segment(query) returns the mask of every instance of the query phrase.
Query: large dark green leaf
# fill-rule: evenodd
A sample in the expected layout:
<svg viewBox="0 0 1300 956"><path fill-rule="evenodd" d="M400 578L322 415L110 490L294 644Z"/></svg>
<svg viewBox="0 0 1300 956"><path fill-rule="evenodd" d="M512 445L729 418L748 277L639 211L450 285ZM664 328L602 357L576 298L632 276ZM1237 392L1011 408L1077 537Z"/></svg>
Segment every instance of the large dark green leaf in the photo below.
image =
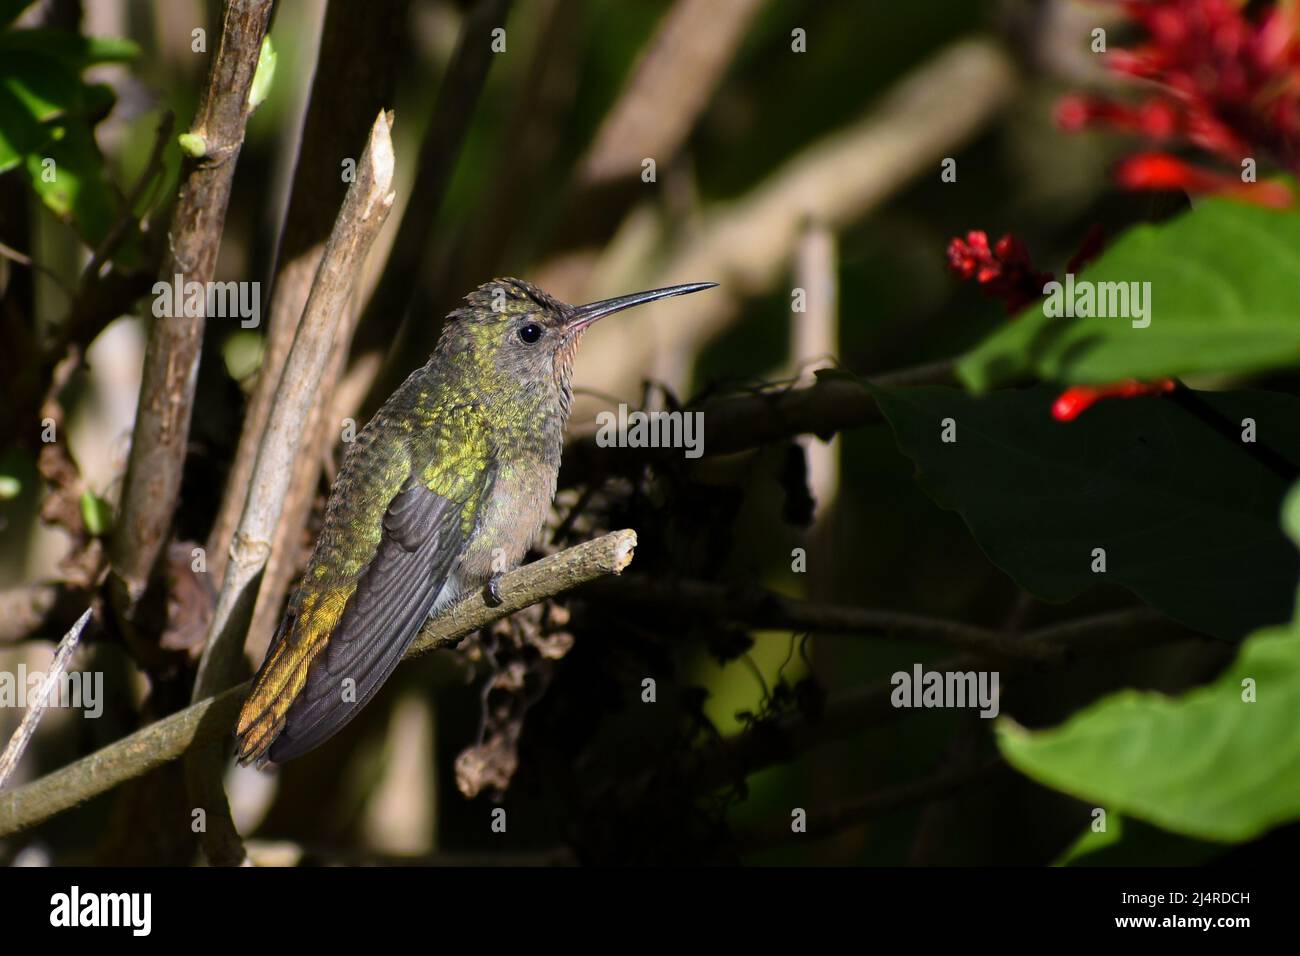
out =
<svg viewBox="0 0 1300 956"><path fill-rule="evenodd" d="M1131 229L1077 279L1095 282L1150 282L1152 310L1149 327L1136 328L1125 318L1055 318L1046 316L1040 304L1028 308L963 359L957 370L965 383L977 392L1031 376L1060 382L1098 384L1129 378L1148 379L1199 372L1250 372L1300 365L1300 208L1279 212L1221 199L1209 199L1174 221Z"/></svg>
<svg viewBox="0 0 1300 956"><path fill-rule="evenodd" d="M997 723L998 744L1011 765L1042 783L1106 808L1146 820L1164 829L1206 840L1236 842L1252 839L1272 827L1300 817L1300 625L1256 633L1243 644L1239 656L1214 683L1174 699L1160 694L1124 691L1101 700L1057 728L1033 733L1004 718ZM1242 684L1253 681L1257 700L1247 701Z"/></svg>
<svg viewBox="0 0 1300 956"><path fill-rule="evenodd" d="M1291 620L1300 559L1277 525L1286 482L1251 455L1252 446L1224 436L1165 397L1099 403L1074 423L1059 423L1049 413L1055 390L1043 387L975 396L953 388L872 389L904 452L917 463L924 488L942 505L960 513L989 558L1030 591L1048 600L1064 601L1103 581L1121 584L1168 615L1209 634L1237 640L1258 627ZM1238 435L1243 418L1255 419L1258 440L1295 461L1300 459L1300 400L1283 394L1244 392L1197 393ZM1093 549L1105 549L1106 573L1093 573ZM942 420L952 418L957 442L941 441Z"/></svg>

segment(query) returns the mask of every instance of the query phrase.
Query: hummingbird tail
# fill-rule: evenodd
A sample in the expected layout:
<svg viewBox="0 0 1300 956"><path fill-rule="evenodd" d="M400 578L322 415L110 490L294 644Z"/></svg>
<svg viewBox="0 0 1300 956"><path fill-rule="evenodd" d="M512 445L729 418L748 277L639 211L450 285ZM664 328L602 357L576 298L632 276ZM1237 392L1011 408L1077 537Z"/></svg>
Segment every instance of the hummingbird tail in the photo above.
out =
<svg viewBox="0 0 1300 956"><path fill-rule="evenodd" d="M305 613L301 616L292 607L284 616L265 659L253 681L253 686L241 709L235 732L238 739L237 760L242 764L255 762L259 767L266 762L269 749L284 729L289 710L306 683L311 663L325 645L325 640L341 615L353 588L348 587L327 593L321 600L314 594L305 603Z"/></svg>

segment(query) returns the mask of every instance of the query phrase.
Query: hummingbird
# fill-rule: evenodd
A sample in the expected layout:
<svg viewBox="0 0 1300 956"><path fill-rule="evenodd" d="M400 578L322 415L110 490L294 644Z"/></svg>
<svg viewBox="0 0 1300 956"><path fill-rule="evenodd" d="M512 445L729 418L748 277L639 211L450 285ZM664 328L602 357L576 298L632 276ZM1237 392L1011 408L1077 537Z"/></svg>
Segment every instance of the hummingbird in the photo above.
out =
<svg viewBox="0 0 1300 956"><path fill-rule="evenodd" d="M713 288L712 281L675 285L572 307L519 278L502 278L484 284L465 297L465 305L449 314L432 356L393 393L349 446L329 495L322 530L243 706L235 729L240 763L280 763L308 752L334 735L363 708L393 671L427 619L480 587L491 604L501 603L498 585L503 573L519 565L543 525L555 494L565 428L572 405L571 374L582 334L598 319L641 304Z"/></svg>

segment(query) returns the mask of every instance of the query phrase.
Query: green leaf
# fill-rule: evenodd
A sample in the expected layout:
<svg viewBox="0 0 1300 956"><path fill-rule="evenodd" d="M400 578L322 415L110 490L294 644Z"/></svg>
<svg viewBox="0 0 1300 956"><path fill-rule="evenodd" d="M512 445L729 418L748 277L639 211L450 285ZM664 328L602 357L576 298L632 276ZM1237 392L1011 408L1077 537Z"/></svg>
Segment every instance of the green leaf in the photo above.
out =
<svg viewBox="0 0 1300 956"><path fill-rule="evenodd" d="M1223 844L1206 842L1167 832L1138 820L1127 820L1117 813L1107 813L1107 831L1096 832L1089 828L1052 865L1077 867L1124 866L1190 866L1206 864L1226 851Z"/></svg>
<svg viewBox="0 0 1300 956"><path fill-rule="evenodd" d="M1258 632L1244 643L1237 658L1214 683L1176 698L1128 690L1102 699L1057 728L1032 733L1004 718L996 727L999 749L1013 766L1043 784L1178 833L1210 841L1233 842L1247 841L1275 826L1300 817L1300 625ZM1258 700L1244 701L1243 680L1253 680Z"/></svg>
<svg viewBox="0 0 1300 956"><path fill-rule="evenodd" d="M99 536L105 535L111 529L113 513L112 507L108 502L89 491L83 491L80 500L82 518L90 535Z"/></svg>
<svg viewBox="0 0 1300 956"><path fill-rule="evenodd" d="M100 243L116 220L116 202L106 174L104 163L89 127L80 123L74 123L61 130L62 134L46 146L42 155L32 153L27 156L27 173L33 188L47 207L60 218L72 222L85 242L93 248Z"/></svg>
<svg viewBox="0 0 1300 956"><path fill-rule="evenodd" d="M66 67L78 73L86 67L100 63L127 62L139 56L140 47L131 40L120 38L90 38L66 31L45 29L29 29L0 33L0 64L8 61L10 57L22 53L33 53L56 59Z"/></svg>
<svg viewBox="0 0 1300 956"><path fill-rule="evenodd" d="M136 42L127 38L111 37L83 37L84 43L81 55L86 65L129 62L138 58L141 50Z"/></svg>
<svg viewBox="0 0 1300 956"><path fill-rule="evenodd" d="M263 39L259 53L259 58L248 96L248 106L250 111L254 110L268 97L273 81L276 67L277 55L270 36L266 35Z"/></svg>
<svg viewBox="0 0 1300 956"><path fill-rule="evenodd" d="M1300 483L1289 491L1284 501L1282 517L1283 528L1296 545L1300 547Z"/></svg>
<svg viewBox="0 0 1300 956"><path fill-rule="evenodd" d="M38 123L78 111L82 103L83 85L76 70L51 57L27 52L13 52L4 54L3 64L0 68L0 83L15 96Z"/></svg>
<svg viewBox="0 0 1300 956"><path fill-rule="evenodd" d="M1076 279L1094 282L1150 282L1150 325L1136 329L1128 318L1055 318L1046 316L1040 303L1027 309L964 358L958 365L959 376L972 390L981 391L1031 376L1065 383L1102 384L1129 378L1150 379L1200 372L1246 373L1300 365L1300 208L1279 212L1212 197L1174 221L1131 229Z"/></svg>
<svg viewBox="0 0 1300 956"><path fill-rule="evenodd" d="M1070 865L1085 857L1102 851L1117 845L1123 837L1123 818L1118 814L1107 814L1107 829L1100 831L1093 830L1091 827L1083 832L1069 848L1055 861L1053 865L1060 866Z"/></svg>
<svg viewBox="0 0 1300 956"><path fill-rule="evenodd" d="M1227 438L1165 397L1102 402L1072 423L1057 423L1049 413L1055 390L1041 385L1031 390L1004 391L981 397L948 388L872 389L903 451L917 464L923 487L940 505L960 513L987 556L1030 592L1050 601L1065 601L1102 582L1118 583L1170 616L1206 633L1236 640L1259 627L1287 622L1293 615L1300 557L1276 524L1287 484L1249 453L1253 446ZM1256 420L1258 440L1294 461L1300 460L1300 399L1274 392L1197 393L1231 428L1248 416ZM1105 549L1106 572L1092 571L1095 548ZM943 419L952 419L956 442L942 441Z"/></svg>
<svg viewBox="0 0 1300 956"><path fill-rule="evenodd" d="M20 166L24 156L39 149L50 137L50 131L41 125L17 96L0 83L0 174Z"/></svg>

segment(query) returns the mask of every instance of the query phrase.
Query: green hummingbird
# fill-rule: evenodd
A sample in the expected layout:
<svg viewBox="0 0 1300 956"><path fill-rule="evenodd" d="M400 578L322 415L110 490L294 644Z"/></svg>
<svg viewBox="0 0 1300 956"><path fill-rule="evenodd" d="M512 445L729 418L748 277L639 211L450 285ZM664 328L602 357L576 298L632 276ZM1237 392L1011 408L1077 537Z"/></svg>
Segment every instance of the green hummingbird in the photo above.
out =
<svg viewBox="0 0 1300 956"><path fill-rule="evenodd" d="M543 525L555 493L565 428L572 404L571 375L576 349L585 330L598 319L637 305L715 287L708 282L677 285L571 307L519 278L503 278L484 284L464 298L466 305L450 314L432 356L394 392L350 445L332 489L315 549L241 710L236 729L240 762L283 762L313 749L339 731L371 698L395 668L427 618L473 590L486 587L488 599L499 602L496 586L502 572L518 565Z"/></svg>

